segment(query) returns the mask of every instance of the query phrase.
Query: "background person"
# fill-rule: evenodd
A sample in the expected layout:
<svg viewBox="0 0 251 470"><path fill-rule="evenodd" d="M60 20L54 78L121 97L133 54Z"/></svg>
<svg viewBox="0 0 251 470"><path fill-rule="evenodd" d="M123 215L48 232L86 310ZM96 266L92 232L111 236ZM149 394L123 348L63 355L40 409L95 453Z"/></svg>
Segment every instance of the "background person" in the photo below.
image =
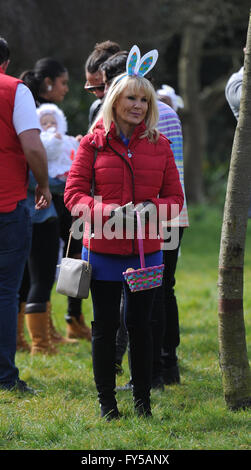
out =
<svg viewBox="0 0 251 470"><path fill-rule="evenodd" d="M231 109L237 121L239 117L240 104L242 89L243 75L244 67L242 66L238 71L232 74L228 80L228 81L225 88L225 95ZM243 51L245 55L245 53L246 49L244 46Z"/></svg>
<svg viewBox="0 0 251 470"><path fill-rule="evenodd" d="M173 224L178 226L179 234L179 245L174 249L167 249L163 250L163 261L165 266L162 285L159 289L159 294L156 301L155 308L159 313L159 317L153 326L153 333L155 337L154 343L156 347L155 355L156 359L156 363L154 366L154 373L152 385L155 388L163 388L162 384L168 385L180 383L180 375L177 352L180 341L179 310L175 291L176 277L176 271L181 244L185 228L189 227L189 221L184 182L183 149L183 139L181 122L175 109L165 103L158 100L159 117L158 126L158 130L166 136L170 141L181 183L184 195L184 202L183 207L179 215L179 220ZM172 229L167 227L168 232ZM159 338L161 342L159 347Z"/></svg>
<svg viewBox="0 0 251 470"><path fill-rule="evenodd" d="M33 226L32 245L28 263L30 279L30 286L27 297L25 311L28 330L32 341L31 354L43 353L48 354L57 354L56 344L61 343L73 343L72 338L68 338L68 328L66 339L56 330L52 320L52 312L50 299L52 287L54 283L59 250L59 241L61 237L65 242L69 235L69 230L72 220L63 203L63 195L65 182L57 178L48 178L53 198L53 205L41 216L33 212L32 217ZM50 57L38 60L35 64L34 69L23 73L23 79L32 90L38 109L40 105L47 103L61 103L68 91L68 70L58 61ZM90 337L90 331L85 324L81 310L81 299L68 298L68 309L79 324L79 331L81 327L81 319L84 324L82 334ZM81 256L81 241L74 240L71 246L70 256ZM34 179L31 175L28 197L31 207L34 196Z"/></svg>
<svg viewBox="0 0 251 470"><path fill-rule="evenodd" d="M31 388L19 378L19 371L15 364L18 302L18 294L26 261L29 253L31 238L31 223L30 214L26 204L28 180L28 166L31 168L36 178L35 199L36 211L49 206L51 199L48 183L48 176L46 155L39 136L40 130L34 101L29 89L19 80L6 74L9 61L9 48L5 39L0 38L0 130L1 134L0 147L0 160L1 164L0 181L0 388L10 390L15 388L23 392L32 392Z"/></svg>
<svg viewBox="0 0 251 470"><path fill-rule="evenodd" d="M180 382L180 378L177 353L177 349L180 343L179 315L177 299L175 293L175 275L179 252L180 245L183 235L183 231L189 224L184 184L183 153L183 140L181 124L178 116L173 108L178 109L178 104L182 104L172 88L165 86L164 92L170 94L172 99L170 102L173 106L168 105L162 100L157 100L158 109L159 113L158 128L171 142L171 146L179 173L184 195L184 204L181 212L179 216L179 245L174 250L163 250L163 260L165 267L162 286L157 288L154 305L155 319L152 324L154 352L153 369L152 387L163 389L165 384L168 385ZM100 67L103 75L103 81L105 85L105 92L106 94L115 77L126 70L126 64L128 55L128 51L120 51L107 59ZM116 369L118 374L123 373L122 364L123 357L127 347L127 332L123 320L123 311L124 305L122 292L121 313L121 317L120 326L117 333L116 350ZM132 379L128 383L117 389L128 390L132 390ZM128 359L130 368L130 354L128 350Z"/></svg>
<svg viewBox="0 0 251 470"><path fill-rule="evenodd" d="M102 73L100 69L100 66L106 59L120 50L120 46L115 42L109 40L96 44L92 52L87 59L85 65L85 74L86 78L85 89L96 96L97 99L94 101L90 108L89 115L89 128L94 121L101 107L104 96L104 85L102 77Z"/></svg>
<svg viewBox="0 0 251 470"><path fill-rule="evenodd" d="M156 91L158 99L166 104L170 106L177 112L179 108L183 108L184 104L182 98L178 95L176 94L175 89L168 85L164 84L163 84L161 88Z"/></svg>
<svg viewBox="0 0 251 470"><path fill-rule="evenodd" d="M237 121L239 117L240 105L242 90L243 77L244 67L242 66L239 70L231 75L226 85L225 90L225 95L229 105ZM248 213L248 217L251 218L251 199L250 201L250 205ZM246 49L244 46L243 51L245 55L245 53Z"/></svg>
<svg viewBox="0 0 251 470"><path fill-rule="evenodd" d="M53 178L55 177L64 181L66 181L75 153L79 145L79 141L75 137L67 135L67 122L63 111L54 104L51 103L43 104L36 110L39 118L42 131L40 137L46 150L48 165L48 170L49 176Z"/></svg>

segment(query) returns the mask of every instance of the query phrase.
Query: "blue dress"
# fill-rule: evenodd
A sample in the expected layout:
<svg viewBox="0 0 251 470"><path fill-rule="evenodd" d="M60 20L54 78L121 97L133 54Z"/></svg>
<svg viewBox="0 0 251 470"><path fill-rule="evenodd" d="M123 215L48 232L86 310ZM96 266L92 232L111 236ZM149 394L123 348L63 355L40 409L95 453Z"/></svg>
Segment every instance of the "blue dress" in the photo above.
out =
<svg viewBox="0 0 251 470"><path fill-rule="evenodd" d="M139 255L127 256L104 254L97 253L90 251L90 263L92 267L92 278L96 280L113 281L124 281L123 274L128 268L138 269L141 268ZM161 250L157 252L145 255L145 267L157 266L163 263L163 254ZM83 247L82 252L82 259L87 261L88 257L88 249L85 247Z"/></svg>

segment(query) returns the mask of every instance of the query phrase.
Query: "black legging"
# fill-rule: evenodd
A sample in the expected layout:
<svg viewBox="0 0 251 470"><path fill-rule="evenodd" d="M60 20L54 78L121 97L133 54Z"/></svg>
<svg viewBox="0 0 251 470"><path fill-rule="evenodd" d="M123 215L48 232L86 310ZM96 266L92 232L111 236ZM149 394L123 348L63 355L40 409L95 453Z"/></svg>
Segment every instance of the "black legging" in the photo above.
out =
<svg viewBox="0 0 251 470"><path fill-rule="evenodd" d="M131 354L132 377L134 385L134 389L136 393L144 389L150 391L152 375L152 334L151 330L152 310L155 294L155 289L131 293L126 283L123 283L124 291L124 310L125 314L124 319L126 327L128 331ZM94 374L96 383L102 383L102 378L115 366L115 348L116 332L118 328L120 320L120 307L122 283L120 282L91 280L91 289L93 305L95 333L93 340L94 364Z"/></svg>
<svg viewBox="0 0 251 470"><path fill-rule="evenodd" d="M45 303L50 300L51 291L54 283L59 247L59 225L57 217L41 223L33 224L32 246L28 261L28 265L30 277L30 287L27 299L27 304L34 304Z"/></svg>
<svg viewBox="0 0 251 470"><path fill-rule="evenodd" d="M164 314L162 327L164 334L162 340L162 348L166 351L170 350L174 350L178 347L180 343L179 320L178 306L174 289L176 281L175 279L175 275L179 253L179 249L184 231L184 227L179 227L179 246L174 250L167 251L163 251L163 261L165 265L163 276L163 282L162 286L164 298Z"/></svg>
<svg viewBox="0 0 251 470"><path fill-rule="evenodd" d="M63 196L59 195L53 195L53 200L59 219L59 224L60 238L63 240L64 244L63 256L65 256L69 237L69 231L73 221L72 217L70 213L67 209L64 204ZM81 315L82 311L81 305L82 303L81 299L71 297L67 297L67 304L68 302L67 311L67 317L72 317L73 316L77 318ZM69 254L70 257L79 258L81 259L82 245L82 240L77 240L72 237L70 245Z"/></svg>

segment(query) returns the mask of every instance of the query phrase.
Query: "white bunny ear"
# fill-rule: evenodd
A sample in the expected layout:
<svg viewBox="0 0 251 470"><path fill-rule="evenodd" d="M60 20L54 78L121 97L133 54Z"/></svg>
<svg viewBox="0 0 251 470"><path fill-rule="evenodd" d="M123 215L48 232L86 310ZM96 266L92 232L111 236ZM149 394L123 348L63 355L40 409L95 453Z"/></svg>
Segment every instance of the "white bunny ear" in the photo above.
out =
<svg viewBox="0 0 251 470"><path fill-rule="evenodd" d="M128 56L126 65L126 69L129 76L130 75L137 74L140 62L140 51L138 47L139 46L134 45L131 49Z"/></svg>
<svg viewBox="0 0 251 470"><path fill-rule="evenodd" d="M154 50L152 50L147 53L141 58L138 70L138 75L143 76L151 70L154 66L157 61L158 57L158 52L155 48Z"/></svg>

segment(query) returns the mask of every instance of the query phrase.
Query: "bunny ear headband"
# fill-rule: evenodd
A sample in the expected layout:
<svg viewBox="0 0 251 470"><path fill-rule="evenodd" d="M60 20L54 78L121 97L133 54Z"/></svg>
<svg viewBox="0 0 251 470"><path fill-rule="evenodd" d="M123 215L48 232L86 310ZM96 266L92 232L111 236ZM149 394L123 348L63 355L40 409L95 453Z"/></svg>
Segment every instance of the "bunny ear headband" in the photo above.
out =
<svg viewBox="0 0 251 470"><path fill-rule="evenodd" d="M133 75L142 76L142 77L152 69L157 61L158 57L158 52L156 49L152 50L147 53L141 58L140 50L139 50L138 46L134 45L131 49L128 56L126 65L127 75L131 76Z"/></svg>
<svg viewBox="0 0 251 470"><path fill-rule="evenodd" d="M115 85L122 79L127 76L135 76L142 77L152 69L157 61L158 57L158 52L156 49L152 50L147 53L141 58L140 50L136 44L131 49L128 56L126 64L126 74L122 75L118 79L114 81Z"/></svg>

